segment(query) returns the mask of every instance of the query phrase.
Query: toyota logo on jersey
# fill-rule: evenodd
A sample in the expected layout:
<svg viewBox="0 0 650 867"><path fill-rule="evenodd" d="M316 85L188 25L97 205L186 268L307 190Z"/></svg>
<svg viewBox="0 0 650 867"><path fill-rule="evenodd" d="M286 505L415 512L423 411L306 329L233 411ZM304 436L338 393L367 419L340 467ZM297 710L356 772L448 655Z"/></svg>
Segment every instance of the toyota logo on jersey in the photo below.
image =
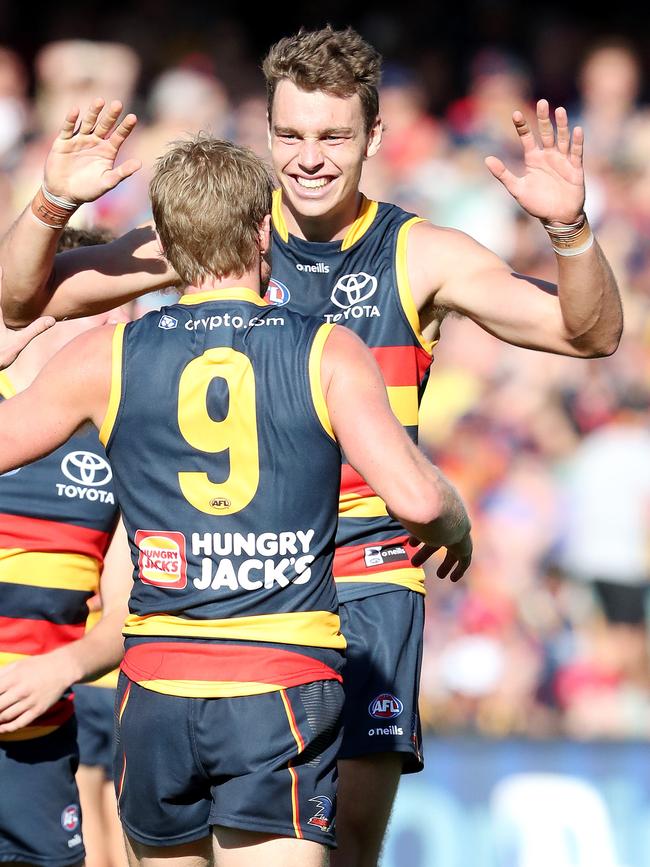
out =
<svg viewBox="0 0 650 867"><path fill-rule="evenodd" d="M370 703L368 709L369 714L374 718L381 719L391 719L400 715L403 710L403 705L401 701L393 695L389 693L382 693L373 699Z"/></svg>
<svg viewBox="0 0 650 867"><path fill-rule="evenodd" d="M331 294L331 301L341 309L346 309L359 304L371 297L375 292L377 288L377 278L364 272L344 275L336 282Z"/></svg>
<svg viewBox="0 0 650 867"><path fill-rule="evenodd" d="M112 469L106 460L93 452L83 451L75 451L67 454L62 461L61 468L64 475L73 482L94 487L106 485L112 478Z"/></svg>
<svg viewBox="0 0 650 867"><path fill-rule="evenodd" d="M266 301L276 306L283 306L287 304L290 299L290 292L286 285L277 280L272 278L269 283L265 296L264 295Z"/></svg>

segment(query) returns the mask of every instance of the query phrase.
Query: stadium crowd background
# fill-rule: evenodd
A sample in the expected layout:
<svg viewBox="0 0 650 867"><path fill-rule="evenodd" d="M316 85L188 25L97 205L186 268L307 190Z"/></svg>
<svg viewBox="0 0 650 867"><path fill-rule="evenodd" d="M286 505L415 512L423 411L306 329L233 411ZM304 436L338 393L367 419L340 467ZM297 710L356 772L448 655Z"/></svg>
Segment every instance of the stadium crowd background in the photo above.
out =
<svg viewBox="0 0 650 867"><path fill-rule="evenodd" d="M514 107L531 114L536 97L567 106L571 124L582 123L586 130L587 212L619 280L627 319L622 343L614 357L583 362L507 347L461 318L446 319L422 410L422 444L464 494L474 522L475 558L470 571L458 586L429 577L421 703L424 727L439 732L474 732L493 737L649 738L650 734L650 667L648 663L645 588L650 576L650 434L647 411L650 388L650 116L644 35L619 8L616 33L605 37L591 21L567 18L551 4L533 26L521 27L524 5L505 3L461 3L475 18L407 7L408 15L379 6L372 15L346 19L334 11L328 18L337 27L351 22L383 51L387 63L380 100L386 131L381 153L366 165L362 190L372 197L393 201L438 223L464 229L508 260L515 270L555 280L554 257L542 226L525 216L484 167L482 157L494 153L516 170L521 151L510 118ZM119 234L148 218L148 170L166 142L199 128L266 152L265 101L259 64L264 50L276 37L325 20L263 14L250 29L235 16L225 18L201 5L167 3L114 4L109 15L67 3L28 25L26 8L13 3L0 56L0 230L4 231L39 185L44 157L67 109L98 96L120 99L141 118L125 152L143 159L144 169L109 195L79 211L76 224L101 225ZM597 581L606 582L607 605L604 609ZM162 303L159 297L142 300L141 309Z"/></svg>

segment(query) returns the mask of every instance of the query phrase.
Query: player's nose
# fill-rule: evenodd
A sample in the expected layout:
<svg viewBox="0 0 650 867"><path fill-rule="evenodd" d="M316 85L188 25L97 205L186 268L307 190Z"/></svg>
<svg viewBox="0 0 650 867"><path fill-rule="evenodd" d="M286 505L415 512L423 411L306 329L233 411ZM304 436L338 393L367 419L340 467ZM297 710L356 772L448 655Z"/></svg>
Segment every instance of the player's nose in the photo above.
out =
<svg viewBox="0 0 650 867"><path fill-rule="evenodd" d="M322 166L324 161L321 145L319 141L315 140L304 140L301 144L299 159L300 166L307 171L313 172Z"/></svg>

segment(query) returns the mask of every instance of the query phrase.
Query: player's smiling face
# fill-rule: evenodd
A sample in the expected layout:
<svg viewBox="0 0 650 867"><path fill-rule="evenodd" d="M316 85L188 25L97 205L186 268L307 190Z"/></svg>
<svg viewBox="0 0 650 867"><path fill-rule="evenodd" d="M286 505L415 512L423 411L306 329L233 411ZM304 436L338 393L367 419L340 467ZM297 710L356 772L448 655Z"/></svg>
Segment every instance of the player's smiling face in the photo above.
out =
<svg viewBox="0 0 650 867"><path fill-rule="evenodd" d="M364 159L377 151L381 137L381 126L379 121L368 136L365 130L362 103L357 93L347 99L319 91L308 92L300 89L288 79L278 83L274 96L270 126L270 143L273 166L287 205L299 219L333 215L357 207L357 193Z"/></svg>

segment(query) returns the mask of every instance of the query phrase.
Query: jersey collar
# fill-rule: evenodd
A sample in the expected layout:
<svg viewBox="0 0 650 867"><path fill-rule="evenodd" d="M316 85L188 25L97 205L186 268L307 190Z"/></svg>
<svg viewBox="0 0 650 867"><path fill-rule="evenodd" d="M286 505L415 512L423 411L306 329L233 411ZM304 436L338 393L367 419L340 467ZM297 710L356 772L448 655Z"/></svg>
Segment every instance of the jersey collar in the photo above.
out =
<svg viewBox="0 0 650 867"><path fill-rule="evenodd" d="M201 292L187 294L181 297L178 302L179 304L192 305L203 303L209 301L246 301L261 307L268 306L268 303L255 292L249 288L245 287L232 287L230 288L208 290Z"/></svg>
<svg viewBox="0 0 650 867"><path fill-rule="evenodd" d="M378 208L378 202L366 198L362 193L362 200L359 215L351 225L341 243L341 250L347 250L360 239L368 230L374 221ZM276 189L273 194L272 215L273 224L281 239L286 243L290 237L282 211L282 189Z"/></svg>

